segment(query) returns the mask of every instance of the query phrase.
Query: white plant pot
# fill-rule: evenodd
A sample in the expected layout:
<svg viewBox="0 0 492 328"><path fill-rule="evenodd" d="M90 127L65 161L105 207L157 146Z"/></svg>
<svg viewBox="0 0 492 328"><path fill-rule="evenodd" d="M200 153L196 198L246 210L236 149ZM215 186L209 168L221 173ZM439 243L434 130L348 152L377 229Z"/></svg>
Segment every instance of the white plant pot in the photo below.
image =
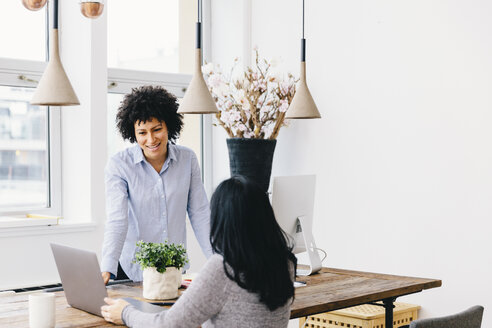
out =
<svg viewBox="0 0 492 328"><path fill-rule="evenodd" d="M178 297L178 290L181 284L182 278L181 271L174 267L167 267L165 273L159 273L155 267L143 269L143 297L147 299L158 300L164 300L173 299Z"/></svg>

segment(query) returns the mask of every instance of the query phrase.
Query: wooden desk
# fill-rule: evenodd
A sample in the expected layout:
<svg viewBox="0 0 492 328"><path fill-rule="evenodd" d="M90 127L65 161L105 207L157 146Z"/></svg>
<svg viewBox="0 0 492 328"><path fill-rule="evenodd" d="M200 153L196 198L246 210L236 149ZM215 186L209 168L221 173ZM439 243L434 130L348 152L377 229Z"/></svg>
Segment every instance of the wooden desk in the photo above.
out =
<svg viewBox="0 0 492 328"><path fill-rule="evenodd" d="M63 291L55 293L56 311L56 328L81 327L116 327L118 326L107 322L102 318L71 307L67 304L65 296ZM18 295L8 296L0 296L0 327L19 328L25 328L29 327L28 301L28 293L22 293ZM126 297L142 297L142 291L141 284L135 283L131 283L124 285L114 285L107 288L109 297L117 298Z"/></svg>
<svg viewBox="0 0 492 328"><path fill-rule="evenodd" d="M418 292L423 290L442 286L440 280L407 277L361 272L337 269L323 268L320 273L307 277L299 277L298 281L304 281L308 284L304 287L296 288L295 300L291 309L291 318L296 318L357 305L382 301L386 310L386 328L393 327L393 303L397 297ZM62 292L56 292L56 315L58 328L69 327L115 327L115 325L107 323L101 318L73 308L69 307ZM0 327L23 328L28 326L28 294L0 297ZM142 297L142 292L140 284L133 283L126 285L116 285L108 287L108 293L110 297Z"/></svg>
<svg viewBox="0 0 492 328"><path fill-rule="evenodd" d="M386 317L385 320L385 327L389 328L393 328L393 304L397 297L419 292L423 290L441 286L441 280L398 276L328 268L322 268L320 272L314 275L307 277L298 277L298 281L304 281L308 284L304 287L296 288L295 300L291 308L291 318L304 317L310 315L349 307L368 303L372 304L377 301L382 301L385 308Z"/></svg>

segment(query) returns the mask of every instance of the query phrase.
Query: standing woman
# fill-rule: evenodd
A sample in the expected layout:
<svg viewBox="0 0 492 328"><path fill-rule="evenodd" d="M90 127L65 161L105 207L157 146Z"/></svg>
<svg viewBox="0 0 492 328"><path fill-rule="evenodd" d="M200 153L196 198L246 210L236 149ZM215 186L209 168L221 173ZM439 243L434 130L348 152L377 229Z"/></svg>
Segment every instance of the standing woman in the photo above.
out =
<svg viewBox="0 0 492 328"><path fill-rule="evenodd" d="M188 213L195 235L206 257L211 256L212 250L209 242L210 220L209 205L202 181L197 157L191 149L175 144L183 126L182 115L177 113L178 105L176 97L160 86L143 86L126 95L118 110L116 122L123 139L138 144L116 154L109 160L105 172L107 218L102 251L102 275L106 284L112 276L121 279L127 277L135 281L142 281L142 272L138 264L132 263L136 248L136 242L142 240L149 242L163 242L167 240L171 243L186 245L186 213Z"/></svg>
<svg viewBox="0 0 492 328"><path fill-rule="evenodd" d="M294 294L293 282L296 264L296 259L288 245L286 237L276 220L267 195L257 184L243 177L234 177L220 183L211 199L211 228L210 241L216 254L211 256L200 273L190 286L169 310L158 313L143 313L123 300L105 299L106 303L101 309L104 318L108 321L133 327L214 327L235 327L239 328L254 327L287 327L290 315L290 308Z"/></svg>

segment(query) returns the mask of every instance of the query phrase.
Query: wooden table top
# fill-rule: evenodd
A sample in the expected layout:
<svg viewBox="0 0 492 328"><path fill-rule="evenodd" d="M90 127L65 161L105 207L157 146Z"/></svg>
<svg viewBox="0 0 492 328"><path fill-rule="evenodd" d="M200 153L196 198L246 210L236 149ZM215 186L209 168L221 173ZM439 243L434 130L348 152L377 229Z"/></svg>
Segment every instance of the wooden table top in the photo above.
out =
<svg viewBox="0 0 492 328"><path fill-rule="evenodd" d="M298 277L297 281L303 281L307 283L305 287L300 287L296 288L295 299L291 309L291 318L304 317L310 315L344 308L367 303L414 293L424 290L441 286L441 280L409 277L363 272L329 268L322 268L320 272L311 276L305 277Z"/></svg>
<svg viewBox="0 0 492 328"><path fill-rule="evenodd" d="M406 277L327 268L323 268L320 273L307 277L298 277L298 281L307 282L306 286L296 288L295 300L291 308L291 318L296 318L380 300L418 292L427 289L441 286L441 280ZM56 292L56 327L60 328L77 327L116 327L100 317L70 307L67 303L63 292ZM23 293L15 295L0 296L0 327L23 328L29 326L28 311L28 293ZM133 283L132 284L108 286L108 295L113 298L128 297L142 298L141 284Z"/></svg>
<svg viewBox="0 0 492 328"><path fill-rule="evenodd" d="M74 308L68 305L63 291L55 292L56 312L56 328L81 327L116 327L117 325L107 322L102 318ZM19 328L25 328L29 326L28 297L29 293L23 293L16 295L0 296L0 327ZM142 291L141 284L135 283L107 286L108 296L114 298L131 297L142 298Z"/></svg>

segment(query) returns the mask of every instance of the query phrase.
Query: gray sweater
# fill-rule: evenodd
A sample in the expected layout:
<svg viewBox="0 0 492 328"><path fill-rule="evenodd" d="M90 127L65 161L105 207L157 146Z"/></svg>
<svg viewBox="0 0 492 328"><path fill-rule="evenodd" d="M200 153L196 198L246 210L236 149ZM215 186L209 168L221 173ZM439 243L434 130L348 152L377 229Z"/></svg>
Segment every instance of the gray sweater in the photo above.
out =
<svg viewBox="0 0 492 328"><path fill-rule="evenodd" d="M137 310L131 305L125 307L122 313L122 320L130 327L191 327L195 328L201 325L205 328L210 327L236 327L240 328L259 327L287 327L290 315L291 300L287 301L285 305L273 311L269 310L267 306L259 301L259 295L248 291L240 287L226 276L223 266L223 257L216 254L211 256L200 273L186 291L169 310L158 313L144 313Z"/></svg>

